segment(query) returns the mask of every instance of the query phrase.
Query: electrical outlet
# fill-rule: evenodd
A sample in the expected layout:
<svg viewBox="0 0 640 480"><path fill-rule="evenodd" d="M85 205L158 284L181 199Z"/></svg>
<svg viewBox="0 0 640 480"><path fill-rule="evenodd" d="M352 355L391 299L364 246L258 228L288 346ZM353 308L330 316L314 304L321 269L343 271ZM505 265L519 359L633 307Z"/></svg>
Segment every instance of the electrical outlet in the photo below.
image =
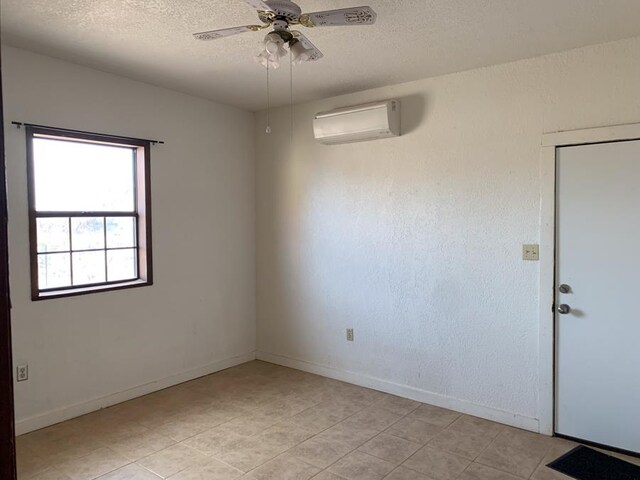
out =
<svg viewBox="0 0 640 480"><path fill-rule="evenodd" d="M17 366L17 382L20 382L28 380L28 364L22 364Z"/></svg>
<svg viewBox="0 0 640 480"><path fill-rule="evenodd" d="M539 261L539 245L535 244L524 244L523 247L523 260L528 261Z"/></svg>
<svg viewBox="0 0 640 480"><path fill-rule="evenodd" d="M348 328L346 331L346 337L347 341L352 342L354 341L354 329L352 328Z"/></svg>

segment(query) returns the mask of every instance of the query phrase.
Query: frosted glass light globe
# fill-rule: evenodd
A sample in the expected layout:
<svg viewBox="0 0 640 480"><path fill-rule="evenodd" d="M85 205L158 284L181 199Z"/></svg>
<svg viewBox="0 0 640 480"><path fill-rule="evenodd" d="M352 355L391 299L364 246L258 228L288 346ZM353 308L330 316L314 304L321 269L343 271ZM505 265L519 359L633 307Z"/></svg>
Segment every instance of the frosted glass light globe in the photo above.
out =
<svg viewBox="0 0 640 480"><path fill-rule="evenodd" d="M265 42L265 48L267 52L271 55L276 55L279 53L280 45L276 42L272 41L269 41Z"/></svg>

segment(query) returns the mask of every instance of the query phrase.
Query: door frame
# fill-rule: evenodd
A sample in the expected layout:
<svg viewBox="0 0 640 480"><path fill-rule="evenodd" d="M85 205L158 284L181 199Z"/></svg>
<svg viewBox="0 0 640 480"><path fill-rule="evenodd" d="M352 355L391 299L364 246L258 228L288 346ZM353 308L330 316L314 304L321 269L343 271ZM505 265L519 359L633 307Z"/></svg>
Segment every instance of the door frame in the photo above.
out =
<svg viewBox="0 0 640 480"><path fill-rule="evenodd" d="M554 435L555 428L555 314L553 310L555 298L555 267L556 221L555 217L556 207L556 150L561 147L634 140L640 140L640 123L550 133L542 135L540 161L540 193L541 197L540 214L540 237L539 340L539 385L538 389L539 419L539 432L546 435Z"/></svg>
<svg viewBox="0 0 640 480"><path fill-rule="evenodd" d="M17 475L16 470L14 413L13 380L9 283L8 258L7 203L4 138L3 101L2 90L2 60L0 54L0 478L11 480L15 480Z"/></svg>

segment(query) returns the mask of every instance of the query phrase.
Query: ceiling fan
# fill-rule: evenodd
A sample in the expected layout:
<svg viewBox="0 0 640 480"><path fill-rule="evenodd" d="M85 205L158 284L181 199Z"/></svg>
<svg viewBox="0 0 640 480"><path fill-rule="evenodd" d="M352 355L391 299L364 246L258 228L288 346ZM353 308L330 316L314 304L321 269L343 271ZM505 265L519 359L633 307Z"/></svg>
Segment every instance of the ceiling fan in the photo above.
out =
<svg viewBox="0 0 640 480"><path fill-rule="evenodd" d="M244 1L256 9L262 25L250 25L202 32L194 34L195 39L206 41L218 39L246 32L258 31L273 27L273 31L266 35L261 52L256 56L256 60L267 68L278 68L280 59L288 53L283 46L288 45L291 53L293 63L297 64L303 62L320 60L323 56L322 52L299 31L290 29L290 25L301 25L305 27L343 26L360 25L370 25L375 23L377 16L371 7L365 6L339 9L303 14L301 8L291 0L246 0Z"/></svg>

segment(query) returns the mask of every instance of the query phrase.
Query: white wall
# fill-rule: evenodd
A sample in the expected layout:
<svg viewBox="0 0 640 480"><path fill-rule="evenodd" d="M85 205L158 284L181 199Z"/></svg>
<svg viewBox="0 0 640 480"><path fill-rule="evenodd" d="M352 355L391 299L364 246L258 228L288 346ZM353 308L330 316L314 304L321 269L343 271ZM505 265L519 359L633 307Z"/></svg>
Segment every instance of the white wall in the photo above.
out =
<svg viewBox="0 0 640 480"><path fill-rule="evenodd" d="M14 363L29 362L30 381L16 384L17 429L22 432L250 359L255 347L255 291L257 274L259 354L262 358L345 379L536 430L540 409L538 402L538 264L521 261L521 243L535 243L539 237L539 140L543 132L640 121L640 38L555 55L369 91L296 106L294 141L290 142L288 107L272 112L273 135L264 135L265 112L254 118L250 113L12 48L2 49L9 194L11 283L13 306ZM8 124L14 120L107 133L163 139L167 144L152 149L152 182L155 286L146 288L37 302L30 301L24 132ZM317 111L391 97L402 99L404 135L397 139L333 147L318 146L312 138L311 119ZM355 327L355 343L345 343L346 327Z"/></svg>
<svg viewBox="0 0 640 480"><path fill-rule="evenodd" d="M521 244L540 241L540 145L543 132L640 122L640 37L626 41L348 95L295 106L295 139L291 143L288 108L272 112L273 135L264 134L265 113L259 115L256 123L258 339L258 357L391 391L536 431L540 412L538 389L539 263L521 261ZM329 147L313 142L311 117L319 111L388 98L401 98L404 136L396 139ZM355 343L345 342L346 327L355 327Z"/></svg>
<svg viewBox="0 0 640 480"><path fill-rule="evenodd" d="M16 413L19 433L253 358L255 346L255 311L254 178L253 115L248 112L8 47L2 50L9 206L9 227L14 363L29 362L30 380L16 385ZM99 132L165 140L165 145L152 147L151 167L153 216L154 286L71 298L31 302L30 297L27 193L24 131L9 125L12 120Z"/></svg>

